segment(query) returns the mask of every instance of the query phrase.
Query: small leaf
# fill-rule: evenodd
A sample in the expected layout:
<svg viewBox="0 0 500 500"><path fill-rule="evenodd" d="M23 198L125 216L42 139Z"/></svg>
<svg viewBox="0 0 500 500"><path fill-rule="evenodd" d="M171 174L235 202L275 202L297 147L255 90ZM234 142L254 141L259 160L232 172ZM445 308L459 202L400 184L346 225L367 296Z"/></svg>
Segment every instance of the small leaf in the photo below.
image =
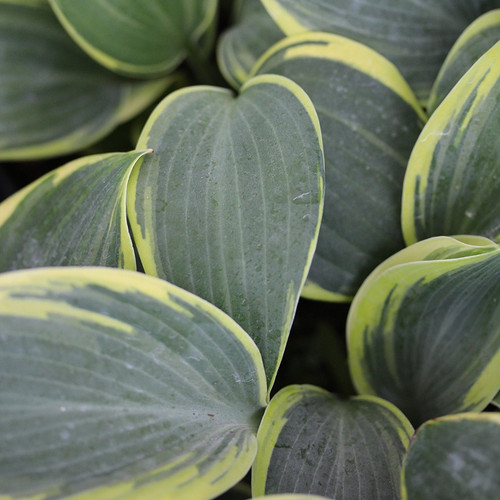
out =
<svg viewBox="0 0 500 500"><path fill-rule="evenodd" d="M324 167L319 124L313 105L300 87L282 76L267 75L248 80L236 100L227 89L200 86L183 89L168 96L157 108L144 128L138 145L155 151L132 175L129 187L128 210L134 237L146 273L163 278L206 299L233 317L254 339L262 354L270 387L282 356L300 293L315 249L323 205Z"/></svg>
<svg viewBox="0 0 500 500"><path fill-rule="evenodd" d="M208 303L163 281L134 272L100 268L52 268L17 272L0 274L0 422L0 491L12 497L61 498L90 490L86 497L102 499L131 498L167 498L205 500L225 491L244 476L252 464L256 451L256 428L266 396L265 374L259 352L247 334L227 316Z"/></svg>
<svg viewBox="0 0 500 500"><path fill-rule="evenodd" d="M500 449L497 445L500 440L500 413L466 414L442 417L428 422L418 429L404 462L402 496L403 500L427 500L431 499L448 500L466 499L471 500L481 500L497 498L500 487Z"/></svg>
<svg viewBox="0 0 500 500"><path fill-rule="evenodd" d="M312 299L350 301L366 276L382 261L404 247L400 219L403 178L410 153L426 118L414 95L395 67L387 60L369 48L346 38L325 33L306 33L289 37L276 44L264 54L251 72L257 74L271 73L283 75L297 82L310 97L318 113L325 150L325 208L316 252L303 295Z"/></svg>
<svg viewBox="0 0 500 500"><path fill-rule="evenodd" d="M174 77L146 82L121 78L104 69L90 59L77 47L59 24L46 2L0 0L0 160L10 160L37 159L69 153L83 148L103 137L121 123L129 119L146 107L153 101L174 81ZM87 2L78 2L79 8Z"/></svg>
<svg viewBox="0 0 500 500"><path fill-rule="evenodd" d="M92 57L98 62L109 69L125 75L147 77L169 73L186 58L190 50L201 50L197 45L213 24L217 8L217 0L144 0L140 2L133 0L86 0L82 3L71 0L48 0L62 24L74 40Z"/></svg>
<svg viewBox="0 0 500 500"><path fill-rule="evenodd" d="M360 289L349 312L347 327L349 363L354 384L361 394L374 394L395 403L416 426L429 418L465 411L479 411L488 404L500 388L500 284L498 278L500 271L500 248L492 242L485 243L485 238L465 237L461 240L445 237L436 237L412 245L389 259L373 272Z"/></svg>
<svg viewBox="0 0 500 500"><path fill-rule="evenodd" d="M401 464L412 433L413 429L402 413L390 403L374 397L355 397L348 400L342 400L315 386L289 386L274 396L265 412L258 434L258 453L252 472L252 488L254 496L275 493L292 493L317 494L338 500L357 499L369 500L374 499L387 500L399 498Z"/></svg>
<svg viewBox="0 0 500 500"><path fill-rule="evenodd" d="M455 43L445 60L436 80L433 85L427 108L429 113L432 114L453 87L473 64L500 39L500 9L495 9L484 14L469 25Z"/></svg>
<svg viewBox="0 0 500 500"><path fill-rule="evenodd" d="M2 246L0 257L0 271L49 266L94 265L135 269L135 256L127 225L126 212L126 188L131 170L141 157L151 151L135 151L128 153L116 153L85 157L71 162L47 174L0 204L0 239Z"/></svg>
<svg viewBox="0 0 500 500"><path fill-rule="evenodd" d="M429 119L412 151L404 181L402 216L403 231L407 245L432 236L463 234L477 234L500 242L500 212L496 209L500 195L500 144L497 133L500 116L500 41L469 69Z"/></svg>

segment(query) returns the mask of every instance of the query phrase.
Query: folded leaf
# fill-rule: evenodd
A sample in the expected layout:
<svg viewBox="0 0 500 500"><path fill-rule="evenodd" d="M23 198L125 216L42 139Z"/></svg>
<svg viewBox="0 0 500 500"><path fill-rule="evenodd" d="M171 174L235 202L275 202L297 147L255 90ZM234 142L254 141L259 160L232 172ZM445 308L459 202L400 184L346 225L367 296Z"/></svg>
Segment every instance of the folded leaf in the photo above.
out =
<svg viewBox="0 0 500 500"><path fill-rule="evenodd" d="M300 493L317 494L336 499L390 500L399 498L401 464L413 430L409 422L399 410L391 404L378 398L366 396L342 400L315 386L289 386L278 393L271 401L264 415L258 434L258 453L252 472L252 487L254 495L277 493Z"/></svg>
<svg viewBox="0 0 500 500"><path fill-rule="evenodd" d="M161 280L128 271L98 268L53 268L40 270L18 271L0 275L0 443L0 492L11 497L60 498L91 490L83 499L143 498L209 499L226 490L245 475L253 461L256 450L256 428L266 396L265 376L260 355L252 340L227 316L208 303Z"/></svg>
<svg viewBox="0 0 500 500"><path fill-rule="evenodd" d="M98 62L109 69L125 75L149 77L170 72L186 58L191 50L203 52L197 45L213 24L217 8L217 0L143 0L139 2L135 0L86 0L82 3L71 0L48 0L62 24L77 44Z"/></svg>
<svg viewBox="0 0 500 500"><path fill-rule="evenodd" d="M261 0L282 31L288 35L306 31L321 30L345 36L366 44L382 54L396 65L422 102L427 101L430 90L441 65L454 42L466 27L476 18L486 11L500 6L500 0L398 0L380 0L376 2L335 0Z"/></svg>
<svg viewBox="0 0 500 500"><path fill-rule="evenodd" d="M69 153L83 148L93 143L142 110L158 97L171 82L172 78L143 82L119 77L96 64L77 47L59 24L45 1L33 0L0 0L0 160L37 159ZM78 2L79 9L87 2Z"/></svg>
<svg viewBox="0 0 500 500"><path fill-rule="evenodd" d="M412 152L404 180L402 216L403 231L407 244L433 236L463 234L474 234L481 235L500 242L500 212L497 208L500 192L500 145L497 132L500 114L500 41L471 67L447 96L426 124Z"/></svg>
<svg viewBox="0 0 500 500"><path fill-rule="evenodd" d="M151 151L136 151L128 153L115 153L85 157L71 162L49 173L15 194L0 204L0 238L2 249L0 256L0 272L18 269L49 266L85 265L120 267L135 270L136 265L133 247L127 224L126 211L126 189L131 170L140 158Z"/></svg>
<svg viewBox="0 0 500 500"><path fill-rule="evenodd" d="M267 51L258 62L252 73L261 74L270 73L283 75L295 81L307 92L318 112L325 150L325 207L317 249L303 295L316 299L346 301L352 298L366 276L382 261L404 247L400 219L403 178L411 150L426 118L414 95L395 67L387 60L369 48L346 38L324 33L306 33L286 38Z"/></svg>
<svg viewBox="0 0 500 500"><path fill-rule="evenodd" d="M226 89L200 86L183 89L168 96L157 108L144 128L137 146L154 149L155 153L133 172L129 187L128 210L134 237L141 260L147 273L163 278L206 299L233 317L254 339L262 354L270 387L282 356L299 296L315 249L323 205L324 166L319 125L313 105L302 89L288 79L273 74L248 80L237 99Z"/></svg>
<svg viewBox="0 0 500 500"><path fill-rule="evenodd" d="M482 414L463 414L444 417L427 422L416 433L404 462L404 475L402 493L403 500L427 500L433 498L443 500L455 500L459 499L480 500L497 498L500 487L500 449L496 445L500 440L500 413L484 413Z"/></svg>
<svg viewBox="0 0 500 500"><path fill-rule="evenodd" d="M500 284L498 278L500 271L500 247L482 238L465 237L460 240L446 237L436 237L418 243L400 252L377 268L359 290L350 309L347 326L349 361L353 381L361 394L375 394L395 404L417 425L428 419L447 414L465 411L479 411L488 404L500 388Z"/></svg>

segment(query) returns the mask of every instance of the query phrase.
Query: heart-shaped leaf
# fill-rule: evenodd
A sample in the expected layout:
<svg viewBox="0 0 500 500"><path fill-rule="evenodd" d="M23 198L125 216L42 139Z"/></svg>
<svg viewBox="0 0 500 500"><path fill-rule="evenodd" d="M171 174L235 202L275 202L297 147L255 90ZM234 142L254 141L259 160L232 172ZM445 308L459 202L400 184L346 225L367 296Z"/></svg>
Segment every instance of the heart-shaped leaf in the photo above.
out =
<svg viewBox="0 0 500 500"><path fill-rule="evenodd" d="M94 265L135 269L136 264L132 242L128 231L126 213L126 189L131 170L140 158L149 151L136 151L128 153L116 153L85 157L67 164L47 174L0 204L0 239L2 247L0 254L0 271L37 267L75 265Z"/></svg>
<svg viewBox="0 0 500 500"><path fill-rule="evenodd" d="M71 0L49 0L61 23L81 48L102 65L116 72L132 76L151 76L164 74L172 70L186 58L190 51L201 52L200 41L214 23L218 0L143 0L139 2L135 0L86 0L82 3Z"/></svg>
<svg viewBox="0 0 500 500"><path fill-rule="evenodd" d="M412 152L404 182L402 215L403 233L408 244L433 236L463 234L479 234L496 241L500 239L500 211L496 209L500 195L500 143L497 132L500 116L500 41L469 69L433 114L424 128Z"/></svg>
<svg viewBox="0 0 500 500"><path fill-rule="evenodd" d="M155 153L133 172L129 186L128 209L135 242L146 272L161 277L206 299L233 317L254 339L262 354L270 387L282 355L301 289L307 275L316 244L323 205L324 168L319 123L312 103L300 87L282 76L268 75L248 80L236 100L229 90L212 87L191 87L173 93L160 104L144 128L138 147L152 148Z"/></svg>
<svg viewBox="0 0 500 500"><path fill-rule="evenodd" d="M403 500L427 500L431 499L448 500L464 499L471 500L481 500L497 498L500 490L500 449L497 445L500 441L500 413L484 413L482 414L463 414L439 418L428 422L418 429L404 462L404 473L402 495Z"/></svg>
<svg viewBox="0 0 500 500"><path fill-rule="evenodd" d="M454 42L466 27L476 18L488 10L500 7L500 0L398 0L377 0L377 2L364 2L339 0L261 0L283 32L289 35L308 30L320 30L339 34L366 44L382 54L395 64L412 87L420 100L425 102L441 65Z"/></svg>
<svg viewBox="0 0 500 500"><path fill-rule="evenodd" d="M129 271L99 268L53 268L0 274L0 443L0 491L10 497L62 498L90 489L87 498L170 498L209 499L226 490L244 476L252 464L256 451L256 429L266 397L265 375L260 354L250 337L231 319L208 303L164 281Z"/></svg>
<svg viewBox="0 0 500 500"><path fill-rule="evenodd" d="M81 149L98 140L122 122L129 119L147 106L173 82L173 77L146 82L122 78L106 70L94 62L77 47L59 24L45 1L22 1L0 0L0 160L10 160L48 157L63 154ZM85 6L87 2L78 2L78 8Z"/></svg>
<svg viewBox="0 0 500 500"><path fill-rule="evenodd" d="M415 244L389 259L373 272L360 289L349 312L347 327L349 360L353 381L361 394L375 394L394 403L417 425L430 418L463 411L479 411L488 404L500 388L500 284L498 277L500 270L500 247L482 238L465 237L460 240L447 237L436 237Z"/></svg>
<svg viewBox="0 0 500 500"><path fill-rule="evenodd" d="M395 67L387 60L369 48L346 38L325 33L305 33L290 37L276 44L263 55L252 72L259 74L271 73L283 75L297 82L311 98L319 117L325 150L325 168L326 178L325 207L317 249L303 295L315 299L347 301L351 299L367 275L382 261L404 247L400 219L403 178L410 153L426 118L414 95Z"/></svg>
<svg viewBox="0 0 500 500"><path fill-rule="evenodd" d="M399 499L401 463L414 430L404 415L393 405L379 398L366 396L343 400L319 388L312 386L289 386L278 393L271 401L264 415L258 434L258 453L252 472L252 488L254 495L273 493L313 493L340 500L346 499L381 500Z"/></svg>
<svg viewBox="0 0 500 500"><path fill-rule="evenodd" d="M500 39L500 9L496 9L485 13L468 26L453 46L445 60L436 80L433 85L427 108L429 114L433 113L438 106L453 87L473 64Z"/></svg>

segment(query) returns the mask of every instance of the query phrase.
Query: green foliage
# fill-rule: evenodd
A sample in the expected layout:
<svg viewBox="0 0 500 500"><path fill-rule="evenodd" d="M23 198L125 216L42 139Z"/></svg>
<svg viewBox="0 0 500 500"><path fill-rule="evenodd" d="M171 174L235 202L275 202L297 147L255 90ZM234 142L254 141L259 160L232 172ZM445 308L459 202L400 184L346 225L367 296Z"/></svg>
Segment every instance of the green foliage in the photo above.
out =
<svg viewBox="0 0 500 500"><path fill-rule="evenodd" d="M0 0L0 161L0 243L0 498L247 500L250 496L282 500L493 499L499 490L500 322L500 142L500 0L444 0L357 2L306 0L87 0Z"/></svg>

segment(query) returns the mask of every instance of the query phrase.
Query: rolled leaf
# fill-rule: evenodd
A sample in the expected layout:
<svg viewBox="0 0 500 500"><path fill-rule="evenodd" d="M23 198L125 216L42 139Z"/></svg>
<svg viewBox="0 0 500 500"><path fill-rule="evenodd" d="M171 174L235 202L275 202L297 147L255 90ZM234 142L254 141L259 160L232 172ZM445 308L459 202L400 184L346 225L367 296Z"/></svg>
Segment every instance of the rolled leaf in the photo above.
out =
<svg viewBox="0 0 500 500"><path fill-rule="evenodd" d="M294 34L304 31L319 30L339 34L366 44L382 54L396 65L422 102L427 101L430 90L441 65L454 42L466 27L476 18L486 11L500 6L500 0L421 0L417 2L413 0L379 0L375 2L351 2L339 0L261 0L282 31L288 35Z"/></svg>
<svg viewBox="0 0 500 500"><path fill-rule="evenodd" d="M71 162L49 173L10 197L0 204L0 239L2 247L0 254L0 272L18 269L49 266L93 265L97 266L120 267L135 270L136 265L133 247L127 224L126 209L126 189L131 170L140 158L151 151L134 151L129 153L115 153L85 157Z"/></svg>
<svg viewBox="0 0 500 500"><path fill-rule="evenodd" d="M500 40L500 9L495 9L484 14L469 25L455 43L447 56L432 88L427 109L431 115L453 87L473 64L488 50Z"/></svg>
<svg viewBox="0 0 500 500"><path fill-rule="evenodd" d="M64 27L79 46L98 62L109 69L125 75L147 77L169 73L186 58L190 51L203 52L198 44L213 24L217 8L217 0L144 0L140 2L133 0L87 0L83 2L75 2L71 0L48 0Z"/></svg>
<svg viewBox="0 0 500 500"><path fill-rule="evenodd" d="M393 405L378 398L366 396L343 400L319 388L312 386L289 386L278 393L271 401L265 413L258 432L258 453L252 472L252 488L254 496L275 493L292 493L317 494L338 500L349 499L399 499L401 463L414 430L404 415Z"/></svg>
<svg viewBox="0 0 500 500"><path fill-rule="evenodd" d="M405 177L403 191L402 221L403 231L407 244L433 236L463 234L475 234L500 242L500 212L497 208L500 191L500 145L497 132L500 115L500 41L471 67L447 96L426 124L412 152Z"/></svg>
<svg viewBox="0 0 500 500"><path fill-rule="evenodd" d="M0 0L0 160L36 159L64 154L81 149L93 143L146 107L163 92L171 82L172 78L142 82L119 77L101 67L84 54L73 42L60 25L45 1L33 0ZM78 2L80 8L87 2Z"/></svg>
<svg viewBox="0 0 500 500"><path fill-rule="evenodd" d="M208 303L161 280L128 271L98 268L52 268L40 270L18 271L0 275L0 423L0 491L9 497L61 498L88 491L85 497L102 499L143 498L209 499L226 490L243 477L251 466L256 450L256 428L266 396L265 376L260 355L252 340L234 321Z"/></svg>
<svg viewBox="0 0 500 500"><path fill-rule="evenodd" d="M361 394L374 394L394 403L416 425L438 416L466 411L479 411L488 404L500 388L500 285L497 277L500 272L500 247L482 238L465 237L461 240L445 237L436 237L418 243L400 252L377 268L358 291L349 313L347 325L349 364L354 383Z"/></svg>
<svg viewBox="0 0 500 500"><path fill-rule="evenodd" d="M500 440L500 414L496 413L464 414L444 417L427 422L416 433L404 462L404 475L402 493L403 500L426 500L433 498L444 500L454 500L458 499L477 500L496 498L500 489L500 450L497 444Z"/></svg>
<svg viewBox="0 0 500 500"><path fill-rule="evenodd" d="M283 75L295 81L307 92L317 111L321 126L325 151L325 207L317 249L303 295L314 299L344 301L351 300L366 276L382 261L404 247L400 221L403 178L410 153L426 118L413 93L396 68L387 60L369 48L346 38L325 33L305 33L289 37L276 44L264 54L251 72L257 74L271 73Z"/></svg>
<svg viewBox="0 0 500 500"><path fill-rule="evenodd" d="M144 128L137 146L154 149L155 153L133 172L129 187L128 210L135 241L146 272L165 279L206 299L233 317L254 339L262 354L270 387L282 356L299 295L308 272L316 244L323 205L324 167L319 124L313 105L300 87L283 76L267 75L248 80L236 100L228 90L214 87L191 87L173 93L159 105Z"/></svg>
<svg viewBox="0 0 500 500"><path fill-rule="evenodd" d="M271 46L283 37L283 34L264 8L260 0L240 0L235 3L233 25L221 35L217 49L217 59L220 70L230 85L237 89L249 78L249 73L259 57Z"/></svg>

